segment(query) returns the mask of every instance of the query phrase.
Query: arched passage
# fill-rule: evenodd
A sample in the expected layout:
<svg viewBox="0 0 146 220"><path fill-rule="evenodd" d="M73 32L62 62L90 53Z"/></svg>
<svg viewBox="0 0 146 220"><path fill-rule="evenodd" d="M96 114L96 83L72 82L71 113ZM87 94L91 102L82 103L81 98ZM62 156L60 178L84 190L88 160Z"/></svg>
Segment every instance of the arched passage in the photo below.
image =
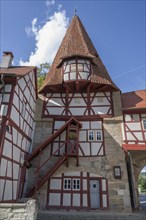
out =
<svg viewBox="0 0 146 220"><path fill-rule="evenodd" d="M139 208L140 206L139 194L138 187L138 182L139 176L141 172L141 171L146 165L146 156L144 151L129 151L128 154L128 166L129 180L129 184L131 195L131 200L132 206L135 210L135 208Z"/></svg>
<svg viewBox="0 0 146 220"><path fill-rule="evenodd" d="M142 171L139 176L139 184L138 182L139 190L139 194L140 206L142 210L146 213L146 165L143 173ZM143 172L143 169L142 170Z"/></svg>

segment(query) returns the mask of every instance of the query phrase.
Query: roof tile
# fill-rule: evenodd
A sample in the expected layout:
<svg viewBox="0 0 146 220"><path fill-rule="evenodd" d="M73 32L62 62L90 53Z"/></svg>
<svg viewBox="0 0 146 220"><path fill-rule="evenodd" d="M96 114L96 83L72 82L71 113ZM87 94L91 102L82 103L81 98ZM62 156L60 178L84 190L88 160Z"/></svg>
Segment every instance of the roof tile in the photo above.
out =
<svg viewBox="0 0 146 220"><path fill-rule="evenodd" d="M8 75L13 75L17 77L18 76L23 76L30 72L37 67L23 66L25 67L21 66L11 66L13 67L5 68L0 68L0 76L1 74Z"/></svg>
<svg viewBox="0 0 146 220"><path fill-rule="evenodd" d="M137 91L130 92L126 93L123 93L121 97L122 99L122 107L124 110L129 109L138 109L145 108L146 110L146 90L139 90Z"/></svg>

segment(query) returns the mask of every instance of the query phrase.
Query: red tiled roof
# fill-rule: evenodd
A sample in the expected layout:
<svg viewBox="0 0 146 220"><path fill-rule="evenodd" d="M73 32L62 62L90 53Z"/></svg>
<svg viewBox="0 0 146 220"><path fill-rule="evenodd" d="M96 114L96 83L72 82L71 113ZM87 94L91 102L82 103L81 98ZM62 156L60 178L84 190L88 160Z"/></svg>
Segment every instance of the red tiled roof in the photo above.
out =
<svg viewBox="0 0 146 220"><path fill-rule="evenodd" d="M0 68L0 76L1 74L8 75L12 75L17 77L18 76L23 76L35 69L35 67L29 67L31 66L27 67L29 66L22 67L24 66L12 67L14 66L7 68Z"/></svg>
<svg viewBox="0 0 146 220"><path fill-rule="evenodd" d="M122 100L122 107L124 110L129 109L141 109L146 108L146 90L138 90L140 91L136 91L125 93L124 92L121 96Z"/></svg>
<svg viewBox="0 0 146 220"><path fill-rule="evenodd" d="M94 46L85 29L78 16L74 16L70 25L60 46L53 63L48 74L47 75L44 83L40 91L41 93L45 87L50 85L61 84L62 84L63 80L63 77L61 73L61 67L59 66L64 59L66 58L75 57L82 57L89 58L92 60L93 66L93 72L91 75L91 82L96 83L102 84L109 85L115 90L119 90L115 84L112 81L107 71L98 54Z"/></svg>

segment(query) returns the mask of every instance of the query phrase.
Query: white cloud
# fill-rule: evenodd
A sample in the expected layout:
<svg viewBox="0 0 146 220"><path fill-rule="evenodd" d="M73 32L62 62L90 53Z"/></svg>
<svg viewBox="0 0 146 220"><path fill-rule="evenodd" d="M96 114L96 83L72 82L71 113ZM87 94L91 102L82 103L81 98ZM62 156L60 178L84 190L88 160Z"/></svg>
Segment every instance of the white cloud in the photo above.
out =
<svg viewBox="0 0 146 220"><path fill-rule="evenodd" d="M38 28L36 25L37 21L37 18L34 18L31 23L32 26L30 27L26 27L25 29L27 36L32 36L37 34Z"/></svg>
<svg viewBox="0 0 146 220"><path fill-rule="evenodd" d="M47 7L49 7L55 4L55 1L53 0L49 0L45 2Z"/></svg>
<svg viewBox="0 0 146 220"><path fill-rule="evenodd" d="M60 3L58 6L58 7L59 12L62 8L62 5Z"/></svg>
<svg viewBox="0 0 146 220"><path fill-rule="evenodd" d="M68 19L64 10L53 13L53 16L49 17L49 18L43 26L39 27L37 25L37 18L32 19L32 24L31 28L28 29L27 34L35 36L36 45L34 50L35 51L30 54L29 58L26 62L21 59L19 63L21 65L30 65L37 66L43 63L47 62L51 64L63 38L68 26ZM55 1L51 1L53 5L53 3Z"/></svg>

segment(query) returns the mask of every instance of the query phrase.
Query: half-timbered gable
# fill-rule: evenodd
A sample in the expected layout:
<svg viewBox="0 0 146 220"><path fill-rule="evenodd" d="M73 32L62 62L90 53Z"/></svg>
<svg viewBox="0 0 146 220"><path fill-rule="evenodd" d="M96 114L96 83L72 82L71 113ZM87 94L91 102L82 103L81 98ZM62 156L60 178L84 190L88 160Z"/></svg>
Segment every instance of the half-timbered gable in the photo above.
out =
<svg viewBox="0 0 146 220"><path fill-rule="evenodd" d="M127 149L131 147L131 149L135 150L142 149L146 149L146 90L140 90L140 91L125 93L122 94L122 98L123 118L123 138L124 142L123 145L126 150L126 145L127 147Z"/></svg>
<svg viewBox="0 0 146 220"><path fill-rule="evenodd" d="M69 93L67 98L65 93L48 93L45 95L46 99L45 104L44 102L43 117L46 118L50 117L52 118L56 116L60 117L60 115L63 119L63 116L80 116L80 118L84 118L84 116L102 117L106 117L114 115L113 114L112 97L111 92L91 92L89 96L86 92L80 93L75 92L73 93Z"/></svg>
<svg viewBox="0 0 146 220"><path fill-rule="evenodd" d="M0 135L0 169L1 171L0 176L1 186L1 190L0 201L14 201L19 198L22 192L23 183L25 175L25 170L23 166L25 158L31 151L33 134L34 130L34 118L36 99L36 73L34 67L10 67L4 67L0 69L1 82L1 101L0 105L1 109L0 118L1 122Z"/></svg>

